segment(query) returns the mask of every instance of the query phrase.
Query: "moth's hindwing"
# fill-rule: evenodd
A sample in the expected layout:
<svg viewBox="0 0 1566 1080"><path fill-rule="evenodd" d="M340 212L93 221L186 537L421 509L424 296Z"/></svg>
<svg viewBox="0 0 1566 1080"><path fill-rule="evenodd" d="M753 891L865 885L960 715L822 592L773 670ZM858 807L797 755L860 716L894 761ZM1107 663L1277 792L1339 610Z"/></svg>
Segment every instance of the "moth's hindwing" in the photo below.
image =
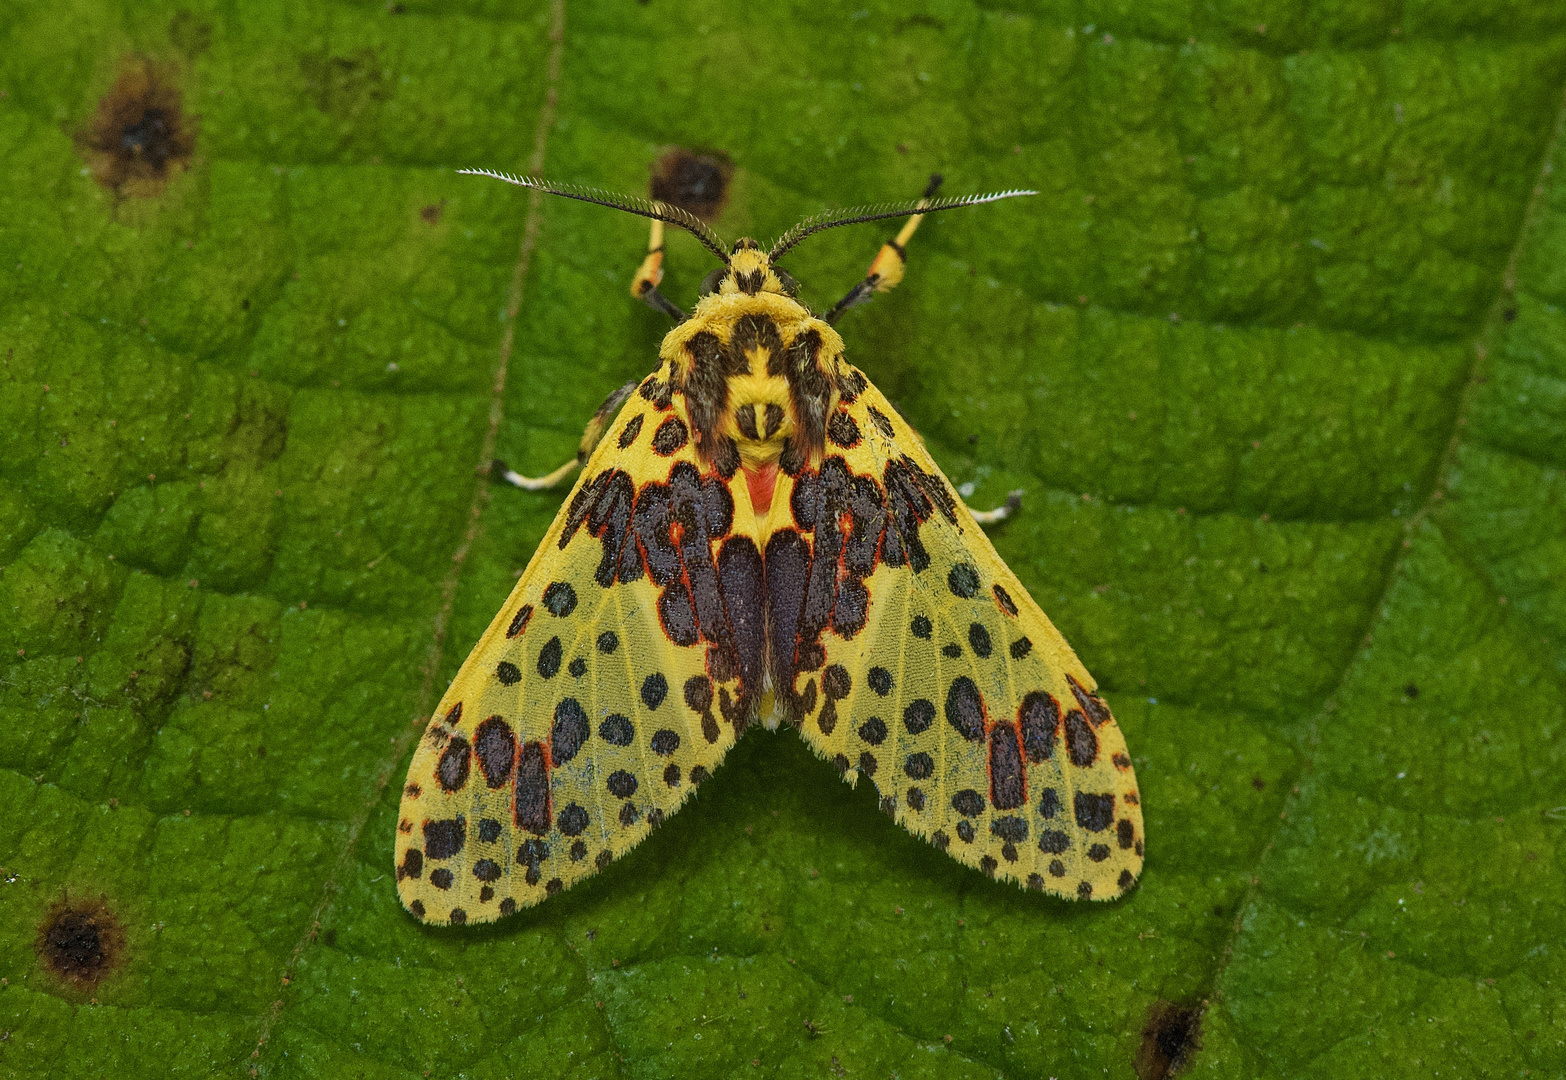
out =
<svg viewBox="0 0 1566 1080"><path fill-rule="evenodd" d="M864 375L843 365L842 399L829 419L822 467L780 479L768 522L768 580L772 600L798 590L797 607L773 616L774 669L782 666L780 705L815 750L850 778L869 776L896 821L970 867L1070 899L1112 899L1132 887L1143 865L1144 835L1138 788L1123 736L1089 673L1001 558L910 427ZM772 552L797 550L790 565L773 564ZM791 529L799 541L779 544Z"/></svg>
<svg viewBox="0 0 1566 1080"><path fill-rule="evenodd" d="M667 367L632 396L602 440L520 580L446 692L414 754L401 802L396 847L398 891L404 906L424 921L438 924L488 921L533 904L577 882L626 852L680 805L723 758L752 712L760 683L762 578L754 515L744 484L729 484L698 464L683 396L670 393Z"/></svg>

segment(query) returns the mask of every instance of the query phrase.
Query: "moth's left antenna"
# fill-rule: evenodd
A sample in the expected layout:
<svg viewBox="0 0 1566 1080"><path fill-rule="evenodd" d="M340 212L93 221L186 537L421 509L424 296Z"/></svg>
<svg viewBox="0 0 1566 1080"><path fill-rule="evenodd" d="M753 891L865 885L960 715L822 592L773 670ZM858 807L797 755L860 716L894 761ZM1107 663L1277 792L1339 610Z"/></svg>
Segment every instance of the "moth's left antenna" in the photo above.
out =
<svg viewBox="0 0 1566 1080"><path fill-rule="evenodd" d="M529 189L617 209L677 226L688 231L725 264L729 263L729 256L722 241L707 225L694 215L680 208L660 201L631 196L580 185L555 183L536 177L522 176L486 169L458 169L461 174L486 176Z"/></svg>

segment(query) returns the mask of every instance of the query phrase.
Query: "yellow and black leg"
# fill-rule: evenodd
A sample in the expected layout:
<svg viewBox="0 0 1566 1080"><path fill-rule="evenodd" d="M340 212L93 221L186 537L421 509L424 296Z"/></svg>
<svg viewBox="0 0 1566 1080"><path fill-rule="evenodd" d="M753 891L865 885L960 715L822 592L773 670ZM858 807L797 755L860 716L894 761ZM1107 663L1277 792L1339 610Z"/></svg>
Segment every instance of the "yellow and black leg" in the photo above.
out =
<svg viewBox="0 0 1566 1080"><path fill-rule="evenodd" d="M906 246L921 223L923 215L916 212L910 217L896 236L884 243L873 260L864 279L854 286L825 316L825 321L832 325L848 309L869 301L875 294L891 290L903 279L906 263ZM936 195L943 179L940 174L933 174L921 198L921 206Z"/></svg>
<svg viewBox="0 0 1566 1080"><path fill-rule="evenodd" d="M576 455L546 475L538 477L529 477L512 470L506 462L497 458L492 462L491 475L504 482L527 491L541 491L553 488L572 476L588 459L622 405L639 384L633 380L612 392L598 408L586 426ZM663 221L653 220L651 224L648 252L638 268L630 289L631 294L678 321L686 318L686 314L660 293L658 287L663 277L664 237Z"/></svg>
<svg viewBox="0 0 1566 1080"><path fill-rule="evenodd" d="M538 478L524 476L514 471L503 461L497 458L492 462L491 475L516 487L531 491L547 490L556 486L569 477L587 461L624 403L640 384L633 380L620 387L610 394L595 412L585 428L576 455L548 474Z"/></svg>
<svg viewBox="0 0 1566 1080"><path fill-rule="evenodd" d="M654 219L651 223L648 252L638 269L631 285L631 294L647 303L651 307L668 315L677 321L684 321L686 314L658 291L663 276L664 238L664 222Z"/></svg>

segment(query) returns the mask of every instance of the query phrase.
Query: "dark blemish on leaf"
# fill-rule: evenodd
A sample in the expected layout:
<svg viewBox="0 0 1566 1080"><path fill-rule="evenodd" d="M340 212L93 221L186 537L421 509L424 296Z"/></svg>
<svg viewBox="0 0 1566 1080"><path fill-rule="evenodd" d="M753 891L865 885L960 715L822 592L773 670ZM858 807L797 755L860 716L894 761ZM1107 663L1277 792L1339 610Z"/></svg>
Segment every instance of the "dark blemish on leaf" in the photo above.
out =
<svg viewBox="0 0 1566 1080"><path fill-rule="evenodd" d="M1258 776L1251 779L1251 784L1255 790L1260 791L1264 790L1267 782L1262 778Z"/></svg>
<svg viewBox="0 0 1566 1080"><path fill-rule="evenodd" d="M53 974L80 989L91 990L124 964L126 951L125 932L119 920L107 905L105 897L94 900L75 900L65 897L55 903L38 931L35 948L43 966Z"/></svg>
<svg viewBox="0 0 1566 1080"><path fill-rule="evenodd" d="M212 25L186 10L179 10L172 18L169 29L169 37L176 48L189 59L194 59L203 55L210 50L212 35Z"/></svg>
<svg viewBox="0 0 1566 1080"><path fill-rule="evenodd" d="M361 48L350 56L334 56L324 49L300 57L299 66L307 91L322 112L345 119L356 120L368 109L386 101L390 92L384 84L383 64L375 49Z"/></svg>
<svg viewBox="0 0 1566 1080"><path fill-rule="evenodd" d="M653 198L678 207L708 221L716 217L726 205L734 167L727 154L714 150L688 150L676 147L665 151L654 164L649 189Z"/></svg>
<svg viewBox="0 0 1566 1080"><path fill-rule="evenodd" d="M1134 1062L1134 1067L1139 1080L1164 1080L1181 1072L1189 1062L1194 1052L1200 1048L1199 1036L1203 1009L1200 1004L1182 1005L1167 1001L1158 1001L1149 1008L1142 1034L1142 1041Z"/></svg>
<svg viewBox="0 0 1566 1080"><path fill-rule="evenodd" d="M1419 694L1419 689L1416 684L1410 683L1403 688L1404 695L1411 700L1417 698Z"/></svg>
<svg viewBox="0 0 1566 1080"><path fill-rule="evenodd" d="M433 225L438 223L443 212L445 199L438 203L434 203L423 206L419 212L422 220L429 224Z"/></svg>
<svg viewBox="0 0 1566 1080"><path fill-rule="evenodd" d="M144 57L127 60L111 90L100 100L81 142L84 155L97 182L126 197L148 197L158 195L174 175L188 168L195 144L196 119L183 114L180 93L165 74Z"/></svg>

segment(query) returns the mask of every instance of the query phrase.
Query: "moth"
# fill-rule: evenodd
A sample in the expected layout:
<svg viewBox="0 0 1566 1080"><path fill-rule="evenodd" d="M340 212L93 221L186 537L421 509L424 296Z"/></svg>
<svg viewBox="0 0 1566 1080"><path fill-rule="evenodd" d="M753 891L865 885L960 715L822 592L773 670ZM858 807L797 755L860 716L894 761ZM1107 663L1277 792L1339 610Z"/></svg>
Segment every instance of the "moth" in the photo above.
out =
<svg viewBox="0 0 1566 1080"><path fill-rule="evenodd" d="M791 726L851 783L863 775L877 786L881 808L906 829L983 874L1070 899L1114 899L1132 887L1143 867L1144 837L1138 787L1124 739L1092 678L980 528L1016 506L975 515L957 495L913 428L846 355L835 324L845 312L902 280L907 245L924 215L1033 193L938 197L939 176L915 202L827 212L797 224L766 250L749 238L725 246L703 220L670 204L485 170L465 171L651 218L650 245L631 291L678 321L661 343L657 371L612 393L588 424L576 459L536 481L500 467L507 480L537 490L582 472L526 570L447 690L412 758L400 806L395 852L398 894L409 912L432 925L490 921L555 895L628 852L688 799L748 728ZM865 278L824 315L809 310L781 260L802 240L825 229L908 215L901 233L881 246ZM717 260L688 316L661 294L664 224L688 230Z"/></svg>

